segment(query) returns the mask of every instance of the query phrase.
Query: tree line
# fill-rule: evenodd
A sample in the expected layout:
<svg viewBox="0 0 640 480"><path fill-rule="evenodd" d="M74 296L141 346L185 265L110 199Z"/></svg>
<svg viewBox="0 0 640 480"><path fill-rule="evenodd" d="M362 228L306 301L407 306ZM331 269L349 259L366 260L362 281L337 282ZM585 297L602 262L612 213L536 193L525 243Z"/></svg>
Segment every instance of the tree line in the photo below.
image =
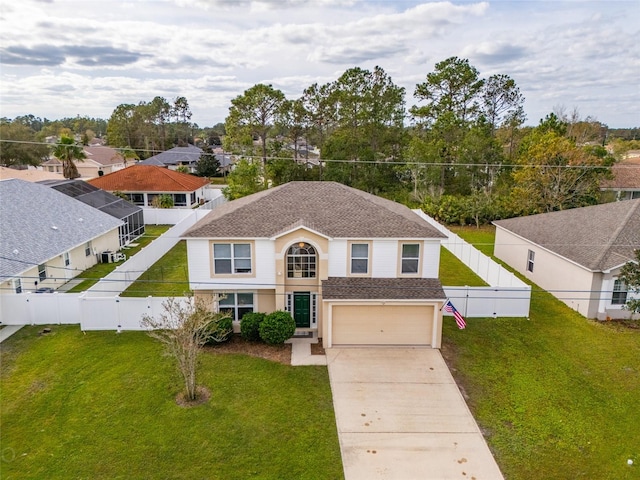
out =
<svg viewBox="0 0 640 480"><path fill-rule="evenodd" d="M439 62L413 90L416 106L406 108L406 93L380 66L370 70L357 67L348 69L333 82L309 85L298 98L287 99L284 93L270 85L256 84L232 100L225 122L203 130L191 122L190 106L185 96L169 101L157 95L152 101L117 105L108 121L82 118L59 120L58 133L82 135L82 143L94 136L105 136L109 145L144 158L178 145L200 141L199 146L220 145L238 161L228 180L227 194L231 199L293 180L331 180L422 208L447 223L482 223L496 218L568 208L599 202L599 182L607 176L614 159L603 146L612 142L620 152L635 146L635 129L610 130L592 117L581 118L578 112L557 107L535 127L525 127L524 97L513 79L501 73L484 78L467 59L452 57ZM54 123L31 116L0 120L1 139L14 138L25 143L2 143L2 164L36 164L51 152L47 147L27 139L43 139ZM208 175L217 168L214 161ZM208 152L204 161L214 157Z"/></svg>

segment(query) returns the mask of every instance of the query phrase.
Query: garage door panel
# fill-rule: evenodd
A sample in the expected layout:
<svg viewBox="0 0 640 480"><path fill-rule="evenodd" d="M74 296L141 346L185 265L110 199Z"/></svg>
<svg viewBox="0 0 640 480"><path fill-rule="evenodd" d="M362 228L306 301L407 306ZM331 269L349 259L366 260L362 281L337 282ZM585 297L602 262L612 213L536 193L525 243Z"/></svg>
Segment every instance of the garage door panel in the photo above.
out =
<svg viewBox="0 0 640 480"><path fill-rule="evenodd" d="M433 306L381 305L334 305L332 312L332 345L431 345L433 322Z"/></svg>

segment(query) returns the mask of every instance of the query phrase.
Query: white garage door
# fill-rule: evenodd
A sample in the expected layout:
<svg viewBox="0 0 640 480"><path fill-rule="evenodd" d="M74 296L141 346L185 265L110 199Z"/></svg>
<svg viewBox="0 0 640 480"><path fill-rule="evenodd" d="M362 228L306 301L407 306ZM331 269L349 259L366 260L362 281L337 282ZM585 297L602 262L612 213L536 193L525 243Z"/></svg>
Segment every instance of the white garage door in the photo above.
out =
<svg viewBox="0 0 640 480"><path fill-rule="evenodd" d="M332 345L430 345L432 341L432 335L434 311L432 306L382 305L334 305L332 309Z"/></svg>

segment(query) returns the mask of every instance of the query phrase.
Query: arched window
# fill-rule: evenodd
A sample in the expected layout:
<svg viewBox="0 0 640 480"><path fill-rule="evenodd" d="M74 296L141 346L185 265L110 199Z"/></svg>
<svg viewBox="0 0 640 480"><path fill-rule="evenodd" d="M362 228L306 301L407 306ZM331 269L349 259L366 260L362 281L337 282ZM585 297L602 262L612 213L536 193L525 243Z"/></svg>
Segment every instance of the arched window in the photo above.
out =
<svg viewBox="0 0 640 480"><path fill-rule="evenodd" d="M314 247L304 242L301 242L290 247L287 253L287 274L288 278L316 278L316 252Z"/></svg>

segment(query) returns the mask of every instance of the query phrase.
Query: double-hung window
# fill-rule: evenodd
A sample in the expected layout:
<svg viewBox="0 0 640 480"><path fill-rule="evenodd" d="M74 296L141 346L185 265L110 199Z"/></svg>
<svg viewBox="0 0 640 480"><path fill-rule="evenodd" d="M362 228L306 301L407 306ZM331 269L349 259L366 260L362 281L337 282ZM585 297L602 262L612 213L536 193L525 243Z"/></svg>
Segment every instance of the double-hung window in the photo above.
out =
<svg viewBox="0 0 640 480"><path fill-rule="evenodd" d="M229 313L235 322L241 320L245 313L254 312L254 297L253 293L225 293L223 298L220 299L219 304L219 308L220 312Z"/></svg>
<svg viewBox="0 0 640 480"><path fill-rule="evenodd" d="M527 271L531 272L535 271L534 270L535 252L531 250L528 250L527 268Z"/></svg>
<svg viewBox="0 0 640 480"><path fill-rule="evenodd" d="M350 273L353 275L367 275L370 273L369 268L369 255L370 245L367 243L350 243Z"/></svg>
<svg viewBox="0 0 640 480"><path fill-rule="evenodd" d="M248 274L252 273L251 244L247 243L213 243L214 271L215 275L234 274Z"/></svg>
<svg viewBox="0 0 640 480"><path fill-rule="evenodd" d="M622 280L616 279L614 282L612 297L612 302L611 300L612 305L622 305L626 304L628 291L626 285Z"/></svg>
<svg viewBox="0 0 640 480"><path fill-rule="evenodd" d="M14 289L16 294L22 293L22 286L21 279L19 278L15 279L14 278L13 283Z"/></svg>
<svg viewBox="0 0 640 480"><path fill-rule="evenodd" d="M85 256L89 257L92 253L92 242L90 241L85 244Z"/></svg>
<svg viewBox="0 0 640 480"><path fill-rule="evenodd" d="M47 276L46 271L46 266L45 264L42 264L38 265L38 272L39 280L42 281L46 280Z"/></svg>
<svg viewBox="0 0 640 480"><path fill-rule="evenodd" d="M401 245L401 273L409 275L415 275L419 273L420 252L420 244L414 243L406 243Z"/></svg>

